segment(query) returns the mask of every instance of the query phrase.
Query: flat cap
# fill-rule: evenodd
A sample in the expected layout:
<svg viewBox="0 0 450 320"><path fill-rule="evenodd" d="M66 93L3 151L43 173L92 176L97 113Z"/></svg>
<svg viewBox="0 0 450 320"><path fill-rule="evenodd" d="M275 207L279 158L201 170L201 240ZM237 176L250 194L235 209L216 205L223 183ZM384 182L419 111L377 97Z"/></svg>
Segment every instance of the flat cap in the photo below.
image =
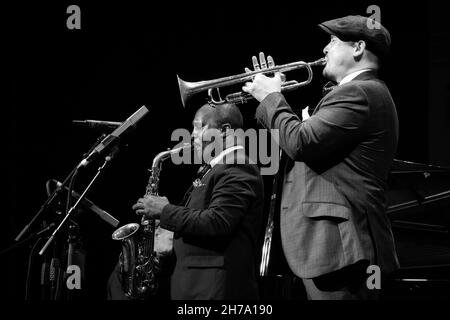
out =
<svg viewBox="0 0 450 320"><path fill-rule="evenodd" d="M366 43L367 49L376 55L381 59L383 59L389 54L391 42L390 32L378 22L370 18L358 15L350 15L344 17L331 20L318 24L324 31L337 37L343 41L353 41L364 40Z"/></svg>

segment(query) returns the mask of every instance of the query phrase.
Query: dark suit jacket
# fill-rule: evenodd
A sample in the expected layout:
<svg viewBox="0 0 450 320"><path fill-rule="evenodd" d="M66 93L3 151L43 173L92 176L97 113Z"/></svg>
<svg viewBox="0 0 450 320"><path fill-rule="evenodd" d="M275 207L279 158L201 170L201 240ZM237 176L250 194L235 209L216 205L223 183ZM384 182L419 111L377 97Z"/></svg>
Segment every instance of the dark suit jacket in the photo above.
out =
<svg viewBox="0 0 450 320"><path fill-rule="evenodd" d="M303 122L296 116L280 93L272 93L261 102L257 110L257 118L268 128L279 129L281 149L291 158L286 167L282 194L280 220L283 248L288 262L294 273L300 277L311 278L340 269L361 260L366 260L381 267L382 271L389 272L398 267L398 263L390 223L385 213L385 192L387 176L397 147L398 133L398 121L394 103L386 85L371 72L364 72L348 83L338 86L320 101L311 117Z"/></svg>
<svg viewBox="0 0 450 320"><path fill-rule="evenodd" d="M263 212L263 183L257 166L246 164L217 164L201 179L202 185L194 188L185 206L168 205L164 207L160 221L160 226L175 232L174 245L174 252L176 256L176 264L171 280L171 293L172 299L258 299L256 258L258 249L256 245Z"/></svg>

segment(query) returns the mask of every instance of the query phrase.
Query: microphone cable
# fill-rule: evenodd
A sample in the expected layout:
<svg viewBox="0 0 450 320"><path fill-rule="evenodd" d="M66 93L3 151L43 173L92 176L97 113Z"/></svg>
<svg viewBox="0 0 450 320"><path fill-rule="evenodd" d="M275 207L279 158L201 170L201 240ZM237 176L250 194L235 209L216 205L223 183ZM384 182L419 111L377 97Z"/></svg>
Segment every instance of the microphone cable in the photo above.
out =
<svg viewBox="0 0 450 320"><path fill-rule="evenodd" d="M28 259L27 272L26 276L25 293L25 300L29 300L29 292L31 281L31 273L33 257L34 252L36 249L38 244L41 239L42 238L38 238L34 244L30 252Z"/></svg>
<svg viewBox="0 0 450 320"><path fill-rule="evenodd" d="M42 238L40 236L35 242L30 251L28 258L27 271L26 275L25 290L25 300L29 300L30 299L29 292L30 294L31 278L32 280L31 273L33 261L33 256L39 242ZM46 183L46 190L48 197L51 194L50 185L51 180L49 178ZM44 262L45 264L45 259ZM42 274L42 269L41 272Z"/></svg>

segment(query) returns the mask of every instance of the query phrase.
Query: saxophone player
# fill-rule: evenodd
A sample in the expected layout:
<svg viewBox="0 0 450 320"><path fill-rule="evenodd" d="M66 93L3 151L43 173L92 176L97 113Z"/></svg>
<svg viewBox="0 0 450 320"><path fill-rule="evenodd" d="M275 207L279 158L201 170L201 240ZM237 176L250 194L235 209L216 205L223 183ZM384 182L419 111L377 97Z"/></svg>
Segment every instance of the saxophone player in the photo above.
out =
<svg viewBox="0 0 450 320"><path fill-rule="evenodd" d="M173 251L176 261L171 280L171 298L175 300L258 299L257 276L257 240L261 225L263 209L263 184L258 167L248 163L243 146L243 139L236 135L234 130L242 128L243 120L239 109L233 104L223 104L214 107L206 104L198 110L193 121L193 130L192 134L196 155L206 160L205 152L214 144L214 150L211 159L201 167L200 175L188 192L182 206L170 204L167 198L149 195L139 199L133 208L137 214L160 220L160 227L174 231ZM212 141L204 138L212 133L221 138Z"/></svg>

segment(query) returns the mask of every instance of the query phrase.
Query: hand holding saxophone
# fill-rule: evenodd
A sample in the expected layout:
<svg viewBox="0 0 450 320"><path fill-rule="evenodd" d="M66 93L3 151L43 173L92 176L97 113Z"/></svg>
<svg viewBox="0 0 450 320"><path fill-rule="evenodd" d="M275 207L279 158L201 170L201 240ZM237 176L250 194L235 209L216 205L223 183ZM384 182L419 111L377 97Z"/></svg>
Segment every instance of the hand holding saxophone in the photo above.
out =
<svg viewBox="0 0 450 320"><path fill-rule="evenodd" d="M151 195L147 195L142 198L138 199L137 203L133 205L132 209L136 211L134 212L139 215L143 215L151 219L159 219L161 213L163 209L169 202L166 197L162 197Z"/></svg>
<svg viewBox="0 0 450 320"><path fill-rule="evenodd" d="M281 92L281 90L283 79L281 72L274 72L274 77L266 77L263 73L259 73L255 75L252 82L246 82L242 89L245 92L249 93L256 99L260 102L269 94L275 92ZM253 67L254 65L254 71L264 70L265 69L274 67L275 65L273 58L270 56L267 57L267 63L264 53L260 51L259 56L259 63L256 56L252 56ZM249 68L245 68L246 73L252 72Z"/></svg>

